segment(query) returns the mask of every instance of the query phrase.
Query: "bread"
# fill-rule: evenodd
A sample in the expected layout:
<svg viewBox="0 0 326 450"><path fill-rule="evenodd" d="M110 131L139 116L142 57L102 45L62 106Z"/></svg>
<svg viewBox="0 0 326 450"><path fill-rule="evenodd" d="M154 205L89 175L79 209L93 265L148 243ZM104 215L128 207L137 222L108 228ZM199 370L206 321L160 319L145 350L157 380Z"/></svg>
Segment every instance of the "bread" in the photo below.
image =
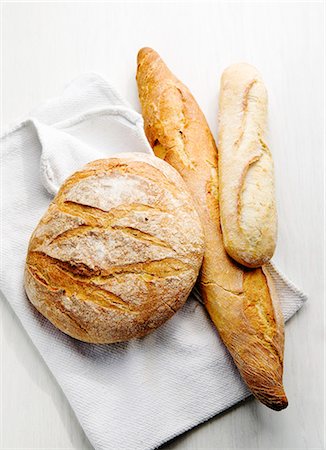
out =
<svg viewBox="0 0 326 450"><path fill-rule="evenodd" d="M271 408L279 410L288 406L282 383L284 337L283 332L283 321L268 272L264 269L248 270L239 266L231 260L224 249L219 218L218 189L218 158L216 146L204 116L188 89L173 75L156 52L148 48L143 48L138 55L137 81L147 137L155 153L176 168L186 183L193 197L203 226L206 245L199 283L201 291L207 310L221 337L231 354L243 378L255 396L263 403Z"/></svg>
<svg viewBox="0 0 326 450"><path fill-rule="evenodd" d="M220 216L224 245L229 255L238 262L248 267L258 267L269 261L275 250L277 230L276 208L275 203L273 162L271 153L265 141L265 136L267 113L267 92L261 77L255 68L248 64L233 64L222 74L219 102L219 125L218 144L219 150Z"/></svg>
<svg viewBox="0 0 326 450"><path fill-rule="evenodd" d="M151 155L126 153L113 158L92 162L66 180L32 235L29 246L25 271L25 287L28 298L37 309L57 327L65 333L82 341L94 343L112 343L146 335L169 319L185 302L196 280L202 262L204 241L200 222L191 198L179 174L166 163Z"/></svg>

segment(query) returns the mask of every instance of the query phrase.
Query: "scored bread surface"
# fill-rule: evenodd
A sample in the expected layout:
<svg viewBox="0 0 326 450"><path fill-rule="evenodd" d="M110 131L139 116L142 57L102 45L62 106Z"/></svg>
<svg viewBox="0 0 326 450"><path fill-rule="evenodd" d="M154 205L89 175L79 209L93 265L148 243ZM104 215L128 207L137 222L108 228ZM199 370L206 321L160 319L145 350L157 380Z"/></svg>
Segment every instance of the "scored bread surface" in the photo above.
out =
<svg viewBox="0 0 326 450"><path fill-rule="evenodd" d="M278 300L269 275L266 269L247 270L234 262L227 254L224 247L220 225L219 209L218 162L217 149L205 118L190 92L170 71L157 53L149 48L143 48L138 55L137 81L146 134L155 154L171 164L181 174L193 197L204 229L205 250L200 279L200 286L205 305L225 344L229 350L243 378L256 397L265 404L274 409L282 409L288 405L282 383L284 338L283 329L283 318L278 305Z"/></svg>
<svg viewBox="0 0 326 450"><path fill-rule="evenodd" d="M267 92L261 76L255 68L248 64L243 63L232 65L223 72L219 100L219 138L218 142L219 152L220 214L224 244L227 251L236 261L249 267L259 267L268 261L273 255L276 243L277 223L275 199L274 174L272 155L265 141L265 135L267 116Z"/></svg>
<svg viewBox="0 0 326 450"><path fill-rule="evenodd" d="M145 335L171 317L185 302L197 278L203 255L203 237L200 222L192 201L179 174L166 163L151 155L131 153L126 153L114 158L92 162L66 180L31 237L25 269L25 289L30 300L39 311L61 330L74 337L87 342L106 343L121 341Z"/></svg>

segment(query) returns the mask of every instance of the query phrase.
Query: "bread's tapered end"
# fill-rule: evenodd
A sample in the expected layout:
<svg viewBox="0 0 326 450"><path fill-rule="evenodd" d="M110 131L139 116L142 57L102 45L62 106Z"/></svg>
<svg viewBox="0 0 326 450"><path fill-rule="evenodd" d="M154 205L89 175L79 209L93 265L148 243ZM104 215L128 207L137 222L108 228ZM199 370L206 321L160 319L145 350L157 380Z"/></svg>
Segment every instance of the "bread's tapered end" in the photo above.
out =
<svg viewBox="0 0 326 450"><path fill-rule="evenodd" d="M288 405L288 401L282 385L278 387L264 392L258 392L253 389L252 390L256 398L263 404L269 408L273 410L278 411L285 409Z"/></svg>
<svg viewBox="0 0 326 450"><path fill-rule="evenodd" d="M149 47L144 47L142 48L138 51L137 60L141 59L142 57L148 53L155 51Z"/></svg>
<svg viewBox="0 0 326 450"><path fill-rule="evenodd" d="M138 65L142 62L144 58L150 55L152 55L159 58L159 56L157 52L151 48L149 47L144 47L140 49L137 55L137 63Z"/></svg>
<svg viewBox="0 0 326 450"><path fill-rule="evenodd" d="M138 86L139 96L142 103L143 94L147 92L147 88L152 85L153 81L152 82L153 77L157 76L156 72L152 71L153 63L161 58L158 53L149 47L145 47L140 49L137 55L137 67L136 78Z"/></svg>

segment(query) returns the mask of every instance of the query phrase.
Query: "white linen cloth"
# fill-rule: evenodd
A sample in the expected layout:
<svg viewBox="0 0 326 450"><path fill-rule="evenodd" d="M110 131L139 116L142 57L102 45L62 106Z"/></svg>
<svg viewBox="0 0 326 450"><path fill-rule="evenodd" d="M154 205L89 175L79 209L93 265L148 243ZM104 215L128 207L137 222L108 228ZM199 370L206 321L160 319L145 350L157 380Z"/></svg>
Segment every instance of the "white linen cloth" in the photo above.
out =
<svg viewBox="0 0 326 450"><path fill-rule="evenodd" d="M104 79L94 74L82 76L71 83L61 97L51 100L33 112L30 118L8 131L2 138L3 207L2 211L1 290L65 393L92 445L98 450L146 450L155 448L170 439L215 415L250 395L203 307L192 294L183 308L164 325L145 338L123 343L107 345L93 345L80 342L62 333L36 311L28 301L23 288L23 272L29 237L64 179L87 162L122 151L152 152L144 134L142 117L127 104ZM285 319L289 319L302 305L306 297L270 265L270 269L280 298Z"/></svg>

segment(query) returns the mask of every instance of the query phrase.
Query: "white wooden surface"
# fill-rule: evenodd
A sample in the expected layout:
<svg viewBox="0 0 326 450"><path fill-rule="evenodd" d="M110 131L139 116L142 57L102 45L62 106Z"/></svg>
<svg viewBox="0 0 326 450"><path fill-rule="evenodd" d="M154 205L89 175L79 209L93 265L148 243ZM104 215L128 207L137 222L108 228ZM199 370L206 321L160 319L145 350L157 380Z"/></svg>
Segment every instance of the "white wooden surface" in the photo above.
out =
<svg viewBox="0 0 326 450"><path fill-rule="evenodd" d="M65 83L82 72L95 71L107 77L134 106L139 109L135 79L137 50L143 46L151 46L161 53L170 67L191 89L206 115L215 136L219 77L223 69L232 62L247 61L256 65L261 71L268 87L270 98L270 144L275 156L279 219L279 241L275 259L281 269L299 286L309 294L309 302L286 327L285 384L290 404L284 412L275 413L251 400L213 419L171 442L163 448L178 450L257 448L321 449L324 445L323 426L324 397L323 346L323 253L322 249L323 215L322 211L323 143L322 137L323 97L322 85L323 77L323 3L165 3L3 3L3 123L7 125L26 115L29 110L47 98L60 94ZM60 389L7 304L1 300L2 410L1 449L92 449Z"/></svg>

